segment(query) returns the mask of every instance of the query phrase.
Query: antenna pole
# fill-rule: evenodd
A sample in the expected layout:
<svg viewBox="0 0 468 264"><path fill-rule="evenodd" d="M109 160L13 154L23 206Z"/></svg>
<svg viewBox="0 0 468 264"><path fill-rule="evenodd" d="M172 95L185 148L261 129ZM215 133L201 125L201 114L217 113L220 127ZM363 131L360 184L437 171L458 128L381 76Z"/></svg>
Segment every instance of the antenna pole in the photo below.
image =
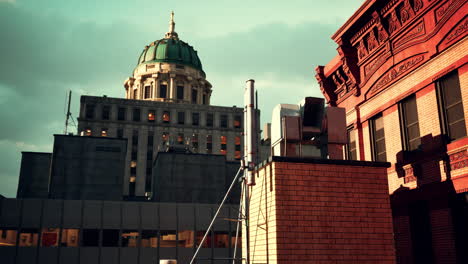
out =
<svg viewBox="0 0 468 264"><path fill-rule="evenodd" d="M66 116L65 127L64 134L66 135L68 131L67 132L68 128L69 118L71 115L70 110L71 100L71 96L72 92L70 89L68 97L68 103Z"/></svg>

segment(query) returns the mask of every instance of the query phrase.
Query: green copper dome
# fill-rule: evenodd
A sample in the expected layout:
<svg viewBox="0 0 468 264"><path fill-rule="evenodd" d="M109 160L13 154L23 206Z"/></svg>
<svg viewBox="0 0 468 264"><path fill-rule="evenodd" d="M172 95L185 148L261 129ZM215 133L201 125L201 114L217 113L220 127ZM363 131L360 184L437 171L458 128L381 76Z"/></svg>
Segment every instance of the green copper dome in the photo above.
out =
<svg viewBox="0 0 468 264"><path fill-rule="evenodd" d="M187 43L176 38L163 38L165 39L158 40L145 47L138 60L138 64L146 63L159 62L173 63L185 65L190 66L202 71L202 65L196 51Z"/></svg>

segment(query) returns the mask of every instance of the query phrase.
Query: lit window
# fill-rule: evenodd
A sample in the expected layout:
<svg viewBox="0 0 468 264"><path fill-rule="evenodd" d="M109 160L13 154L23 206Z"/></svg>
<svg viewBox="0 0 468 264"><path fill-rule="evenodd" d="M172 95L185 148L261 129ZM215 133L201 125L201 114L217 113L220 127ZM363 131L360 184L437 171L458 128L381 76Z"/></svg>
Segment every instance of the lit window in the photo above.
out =
<svg viewBox="0 0 468 264"><path fill-rule="evenodd" d="M130 163L130 166L131 168L135 168L137 166L137 162L134 160L133 159Z"/></svg>
<svg viewBox="0 0 468 264"><path fill-rule="evenodd" d="M139 232L136 230L123 230L122 233L122 247L138 247L138 243Z"/></svg>
<svg viewBox="0 0 468 264"><path fill-rule="evenodd" d="M202 245L202 248L211 248L212 237L211 230L206 237ZM206 232L207 231L197 231L196 234L196 245L197 247L200 245L203 238Z"/></svg>
<svg viewBox="0 0 468 264"><path fill-rule="evenodd" d="M57 247L58 245L60 228L43 228L41 234L41 247Z"/></svg>
<svg viewBox="0 0 468 264"><path fill-rule="evenodd" d="M162 117L162 121L165 123L169 123L170 121L170 115L168 111L164 111Z"/></svg>
<svg viewBox="0 0 468 264"><path fill-rule="evenodd" d="M176 231L172 230L171 231L163 230L165 231L161 231L160 238L160 247L166 247L174 248L177 246Z"/></svg>
<svg viewBox="0 0 468 264"><path fill-rule="evenodd" d="M0 246L16 246L17 236L17 230L11 229L0 229Z"/></svg>
<svg viewBox="0 0 468 264"><path fill-rule="evenodd" d="M169 138L169 133L165 132L163 132L162 137L162 141L164 142L168 142Z"/></svg>
<svg viewBox="0 0 468 264"><path fill-rule="evenodd" d="M79 240L79 229L62 229L61 240L61 247L78 247L80 241Z"/></svg>
<svg viewBox="0 0 468 264"><path fill-rule="evenodd" d="M184 135L183 133L179 133L177 139L178 144L183 145L184 143Z"/></svg>
<svg viewBox="0 0 468 264"><path fill-rule="evenodd" d="M135 183L136 181L136 177L134 176L130 176L129 181L131 183Z"/></svg>
<svg viewBox="0 0 468 264"><path fill-rule="evenodd" d="M192 150L195 152L199 151L198 150L198 136L197 134L193 134L192 137Z"/></svg>
<svg viewBox="0 0 468 264"><path fill-rule="evenodd" d="M194 231L190 230L184 230L178 232L178 246L184 248L193 248L194 244Z"/></svg>
<svg viewBox="0 0 468 264"><path fill-rule="evenodd" d="M241 116L235 116L234 119L234 127L237 128L241 128L241 120L242 120Z"/></svg>
<svg viewBox="0 0 468 264"><path fill-rule="evenodd" d="M217 248L228 248L229 246L229 238L230 240L229 232L225 232L215 231L214 234L214 247Z"/></svg>
<svg viewBox="0 0 468 264"><path fill-rule="evenodd" d="M235 159L240 160L241 158L241 137L237 136L235 138Z"/></svg>
<svg viewBox="0 0 468 264"><path fill-rule="evenodd" d="M238 233L236 237L236 232L234 231L235 232L231 232L231 246L233 249L236 245L236 240L237 242L237 247L238 249L242 248L241 241L242 243L242 239L241 232Z"/></svg>
<svg viewBox="0 0 468 264"><path fill-rule="evenodd" d="M153 110L149 110L148 113L148 122L154 122L155 120L155 111Z"/></svg>
<svg viewBox="0 0 468 264"><path fill-rule="evenodd" d="M221 146L220 151L221 154L226 155L227 153L227 137L225 136L221 136L220 138L220 142Z"/></svg>
<svg viewBox="0 0 468 264"><path fill-rule="evenodd" d="M101 131L101 136L103 137L107 137L108 135L108 129L106 128L102 128Z"/></svg>
<svg viewBox="0 0 468 264"><path fill-rule="evenodd" d="M85 131L85 135L88 136L92 136L92 130L90 128L86 128Z"/></svg>
<svg viewBox="0 0 468 264"><path fill-rule="evenodd" d="M158 232L155 230L144 230L142 231L141 240L141 247L148 248L157 248L158 246Z"/></svg>

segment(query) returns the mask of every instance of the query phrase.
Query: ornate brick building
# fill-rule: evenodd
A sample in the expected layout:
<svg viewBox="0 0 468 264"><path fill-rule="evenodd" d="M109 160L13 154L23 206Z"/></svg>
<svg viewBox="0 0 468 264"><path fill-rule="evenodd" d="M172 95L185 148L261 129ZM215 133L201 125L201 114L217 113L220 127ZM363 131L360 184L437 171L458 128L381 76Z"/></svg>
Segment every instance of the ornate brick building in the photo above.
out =
<svg viewBox="0 0 468 264"><path fill-rule="evenodd" d="M327 65L316 67L316 77L328 104L346 108L349 141L345 151L348 159L386 161L392 164L388 171L389 193L391 197L398 263L468 263L468 179L468 140L466 127L468 112L468 43L467 39L468 25L468 4L466 0L393 0L389 1L367 0L331 38L338 44L338 53Z"/></svg>

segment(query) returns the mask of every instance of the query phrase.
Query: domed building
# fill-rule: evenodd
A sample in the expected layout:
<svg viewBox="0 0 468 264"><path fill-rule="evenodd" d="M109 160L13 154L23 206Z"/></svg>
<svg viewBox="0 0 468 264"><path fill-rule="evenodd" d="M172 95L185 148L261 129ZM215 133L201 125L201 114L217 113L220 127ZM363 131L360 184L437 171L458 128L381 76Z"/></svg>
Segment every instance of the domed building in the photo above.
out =
<svg viewBox="0 0 468 264"><path fill-rule="evenodd" d="M200 58L196 50L186 42L181 40L175 30L174 16L172 12L169 24L169 30L164 37L145 46L138 58L137 63L132 75L124 81L125 99L91 96L81 96L80 115L78 119L78 130L80 134L87 136L128 138L125 175L124 196L141 198L153 196L152 168L158 152L171 150L201 154L217 154L224 155L227 161L236 161L242 157L242 123L243 109L236 107L210 106L212 86L207 80Z"/></svg>
<svg viewBox="0 0 468 264"><path fill-rule="evenodd" d="M206 80L206 76L196 50L187 43L179 39L178 34L174 31L175 25L172 12L168 31L163 39L157 40L146 46L139 57L138 62L132 77L128 78L124 83L127 99L137 99L166 102L188 103L197 104L209 105L212 85Z"/></svg>

